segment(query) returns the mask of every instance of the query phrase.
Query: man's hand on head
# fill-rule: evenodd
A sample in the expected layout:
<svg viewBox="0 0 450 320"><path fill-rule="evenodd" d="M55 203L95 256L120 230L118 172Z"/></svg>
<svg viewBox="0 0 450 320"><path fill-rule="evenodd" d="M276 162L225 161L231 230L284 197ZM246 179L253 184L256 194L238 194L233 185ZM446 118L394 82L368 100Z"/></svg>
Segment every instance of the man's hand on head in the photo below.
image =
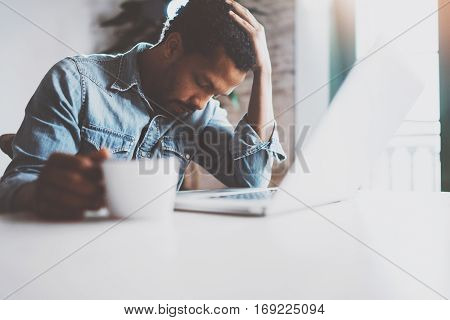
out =
<svg viewBox="0 0 450 320"><path fill-rule="evenodd" d="M271 74L272 70L270 56L268 48L264 26L260 23L250 11L236 1L232 0L225 0L232 8L230 15L248 34L252 43L256 57L256 63L253 69L255 72Z"/></svg>
<svg viewBox="0 0 450 320"><path fill-rule="evenodd" d="M39 178L35 183L35 187L33 199L33 210L39 217L49 219L82 219L85 210L96 210L102 208L105 204L105 189L101 167L101 163L109 157L109 152L105 149L86 155L71 155L60 153L55 153L50 156L40 174Z"/></svg>
<svg viewBox="0 0 450 320"><path fill-rule="evenodd" d="M271 76L272 72L271 61L267 43L265 30L263 26L254 16L249 10L234 0L224 0L231 6L230 15L234 20L248 35L253 46L256 60L253 70L254 76L253 81L252 92L250 98L247 116L247 121L262 140L267 142L271 138L275 125L272 96L272 80Z"/></svg>

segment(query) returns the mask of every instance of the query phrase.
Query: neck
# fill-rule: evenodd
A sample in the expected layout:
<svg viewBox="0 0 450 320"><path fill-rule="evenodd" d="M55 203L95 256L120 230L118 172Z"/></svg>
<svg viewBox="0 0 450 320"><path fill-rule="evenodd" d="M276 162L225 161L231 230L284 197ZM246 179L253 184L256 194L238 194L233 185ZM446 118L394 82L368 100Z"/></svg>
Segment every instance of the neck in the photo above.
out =
<svg viewBox="0 0 450 320"><path fill-rule="evenodd" d="M161 62L163 58L162 48L158 45L154 47L145 51L139 55L138 60L138 66L141 80L142 88L146 97L147 97L158 102L159 98L157 93L161 91L161 80L164 74L165 66Z"/></svg>

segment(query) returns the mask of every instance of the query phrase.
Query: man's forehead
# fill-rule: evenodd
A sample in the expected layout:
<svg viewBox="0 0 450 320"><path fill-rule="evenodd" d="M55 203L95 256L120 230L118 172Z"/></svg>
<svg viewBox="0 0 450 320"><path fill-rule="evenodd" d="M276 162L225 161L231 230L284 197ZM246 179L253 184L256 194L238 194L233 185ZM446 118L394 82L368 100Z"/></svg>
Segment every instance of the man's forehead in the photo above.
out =
<svg viewBox="0 0 450 320"><path fill-rule="evenodd" d="M201 54L197 56L199 64L197 69L199 73L206 77L212 82L216 84L220 84L227 87L234 87L240 84L244 79L247 73L237 68L234 62L226 54L223 48L218 48L214 53L208 56ZM228 88L224 89L228 91Z"/></svg>

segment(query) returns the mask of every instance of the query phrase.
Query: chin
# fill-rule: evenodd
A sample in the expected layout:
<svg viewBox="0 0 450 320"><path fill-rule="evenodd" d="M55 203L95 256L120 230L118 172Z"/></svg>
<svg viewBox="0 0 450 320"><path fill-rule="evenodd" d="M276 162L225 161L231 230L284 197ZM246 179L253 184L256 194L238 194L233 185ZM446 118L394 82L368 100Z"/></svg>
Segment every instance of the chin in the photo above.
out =
<svg viewBox="0 0 450 320"><path fill-rule="evenodd" d="M168 107L164 109L164 112L168 115L174 117L174 116L177 117L183 116L188 113L185 110L178 107Z"/></svg>

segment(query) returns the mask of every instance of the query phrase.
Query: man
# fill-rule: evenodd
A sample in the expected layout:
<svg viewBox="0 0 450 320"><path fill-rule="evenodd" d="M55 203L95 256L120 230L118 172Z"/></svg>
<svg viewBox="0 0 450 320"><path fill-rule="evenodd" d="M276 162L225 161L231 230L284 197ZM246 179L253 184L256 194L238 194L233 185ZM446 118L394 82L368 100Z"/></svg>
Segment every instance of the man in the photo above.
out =
<svg viewBox="0 0 450 320"><path fill-rule="evenodd" d="M232 187L263 187L268 185L274 159L283 160L285 155L279 142L274 119L272 102L271 65L264 29L251 13L237 2L220 0L190 0L171 21L167 21L158 45L140 43L127 53L116 55L94 55L69 57L56 64L46 75L27 106L24 120L13 143L13 159L2 178L0 186L0 211L33 211L44 217L55 218L80 218L85 210L95 210L104 206L104 188L100 163L109 157L126 160L157 157L176 157L180 163L181 171L178 187L182 184L184 170L191 160L200 164L226 185ZM250 69L254 74L253 86L247 113L233 130L215 96L229 94L241 83Z"/></svg>

